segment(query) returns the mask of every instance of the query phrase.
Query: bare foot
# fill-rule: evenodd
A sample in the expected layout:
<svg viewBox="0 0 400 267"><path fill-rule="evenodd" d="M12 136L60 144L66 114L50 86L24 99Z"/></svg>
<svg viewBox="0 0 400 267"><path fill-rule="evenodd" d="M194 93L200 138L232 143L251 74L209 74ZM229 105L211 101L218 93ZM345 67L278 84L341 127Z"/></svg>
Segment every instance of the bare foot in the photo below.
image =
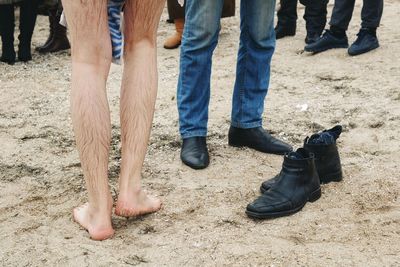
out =
<svg viewBox="0 0 400 267"><path fill-rule="evenodd" d="M162 203L159 199L152 196L148 196L145 191L141 190L138 192L133 194L131 193L124 193L119 195L115 210L115 214L124 217L132 217L146 214L151 213L158 211L161 207Z"/></svg>
<svg viewBox="0 0 400 267"><path fill-rule="evenodd" d="M91 211L89 203L85 203L83 206L78 207L73 210L73 219L89 232L90 237L94 240L104 240L110 238L114 233L111 223L111 212L96 212Z"/></svg>

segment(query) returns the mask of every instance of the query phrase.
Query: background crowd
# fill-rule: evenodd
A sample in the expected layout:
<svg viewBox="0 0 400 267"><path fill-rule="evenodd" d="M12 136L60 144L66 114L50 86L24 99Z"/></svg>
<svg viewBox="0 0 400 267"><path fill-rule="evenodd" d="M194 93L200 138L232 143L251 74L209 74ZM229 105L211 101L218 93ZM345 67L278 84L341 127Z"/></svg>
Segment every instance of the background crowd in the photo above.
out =
<svg viewBox="0 0 400 267"><path fill-rule="evenodd" d="M331 18L329 23L330 27L324 31L327 20L327 8L328 0L317 1L299 0L305 7L304 17L306 24L305 51L317 53L336 48L348 48L349 55L358 55L380 47L376 32L381 20L383 9L383 0L364 0L361 16L362 22L357 38L350 47L346 33L353 14L355 0L335 0ZM44 15L49 17L49 37L44 44L34 48L40 53L51 53L65 50L70 48L66 28L59 23L62 12L62 5L60 0L0 0L0 29L2 45L2 52L0 61L13 65L17 59L25 63L32 59L31 50L31 42L37 15ZM278 19L275 29L277 39L296 35L297 0L281 0L279 9L277 13ZM175 33L164 42L164 49L174 49L180 47L185 21L185 7L180 5L177 0L167 0L169 17L168 21L175 24ZM235 16L235 0L226 0L223 8L222 17ZM14 47L15 13L16 8L20 8L19 17L19 40L17 54Z"/></svg>

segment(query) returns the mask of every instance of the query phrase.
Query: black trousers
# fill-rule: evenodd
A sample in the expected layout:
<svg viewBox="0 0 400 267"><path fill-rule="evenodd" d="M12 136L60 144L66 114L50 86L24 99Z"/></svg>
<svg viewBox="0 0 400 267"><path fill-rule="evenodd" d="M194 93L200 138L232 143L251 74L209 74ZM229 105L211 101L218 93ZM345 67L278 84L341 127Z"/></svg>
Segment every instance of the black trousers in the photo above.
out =
<svg viewBox="0 0 400 267"><path fill-rule="evenodd" d="M25 0L20 3L20 33L19 38L20 42L19 46L30 46L31 40L35 25L36 21L37 14L38 0ZM0 30L3 46L9 47L13 47L14 41L14 30L15 24L14 7L13 3L8 5L0 5Z"/></svg>
<svg viewBox="0 0 400 267"><path fill-rule="evenodd" d="M300 0L300 3L305 6L305 12L303 18L305 19L307 32L312 33L316 33L321 34L326 24L327 8L328 0ZM296 25L297 15L297 4L298 0L280 0L280 8L277 13L278 17L278 23L285 26L292 27Z"/></svg>
<svg viewBox="0 0 400 267"><path fill-rule="evenodd" d="M355 0L335 0L335 2L330 23L331 26L334 26L344 30L347 30L353 14L355 4ZM363 5L361 15L362 21L361 28L375 28L379 27L383 11L383 0L363 0Z"/></svg>

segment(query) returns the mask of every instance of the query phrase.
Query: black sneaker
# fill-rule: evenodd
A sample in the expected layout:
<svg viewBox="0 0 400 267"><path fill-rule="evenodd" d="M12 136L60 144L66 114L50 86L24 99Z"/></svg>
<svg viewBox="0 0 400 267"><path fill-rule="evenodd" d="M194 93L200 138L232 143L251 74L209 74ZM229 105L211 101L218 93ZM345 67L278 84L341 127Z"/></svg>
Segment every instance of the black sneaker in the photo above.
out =
<svg viewBox="0 0 400 267"><path fill-rule="evenodd" d="M357 35L358 37L354 43L352 44L348 50L348 54L352 56L354 56L362 54L370 51L375 49L379 47L379 42L375 32L370 30L366 28L362 28Z"/></svg>
<svg viewBox="0 0 400 267"><path fill-rule="evenodd" d="M325 32L318 40L313 43L306 45L304 49L305 51L310 52L317 53L336 48L348 48L348 39L346 35L342 37L335 36L330 30L326 30Z"/></svg>

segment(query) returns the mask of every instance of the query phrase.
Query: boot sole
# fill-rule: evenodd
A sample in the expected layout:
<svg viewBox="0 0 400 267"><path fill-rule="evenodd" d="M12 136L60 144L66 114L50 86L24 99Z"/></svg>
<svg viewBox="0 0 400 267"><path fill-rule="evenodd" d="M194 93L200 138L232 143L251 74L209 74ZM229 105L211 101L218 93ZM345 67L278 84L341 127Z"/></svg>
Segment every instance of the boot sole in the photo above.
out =
<svg viewBox="0 0 400 267"><path fill-rule="evenodd" d="M270 219L287 216L296 213L302 209L306 204L308 202L314 202L318 200L321 196L321 188L318 188L318 189L311 193L307 201L298 207L295 208L291 210L278 212L272 213L260 213L246 210L246 214L250 217L257 219Z"/></svg>
<svg viewBox="0 0 400 267"><path fill-rule="evenodd" d="M163 45L164 49L170 50L180 48L178 47L182 44L180 43L175 46L164 46Z"/></svg>
<svg viewBox="0 0 400 267"><path fill-rule="evenodd" d="M321 49L310 49L304 48L304 51L314 53L314 54L323 52L328 50L333 49L347 48L350 46L346 45L333 45L335 46L331 46L327 48Z"/></svg>
<svg viewBox="0 0 400 267"><path fill-rule="evenodd" d="M348 54L351 56L355 56L370 52L371 51L376 49L379 48L379 44L377 44L367 49L361 50L355 53L353 52L348 51Z"/></svg>
<svg viewBox="0 0 400 267"><path fill-rule="evenodd" d="M320 180L321 184L327 184L331 182L339 182L343 180L343 177L341 169L340 171L339 171L335 173L330 173L326 175L320 177Z"/></svg>

